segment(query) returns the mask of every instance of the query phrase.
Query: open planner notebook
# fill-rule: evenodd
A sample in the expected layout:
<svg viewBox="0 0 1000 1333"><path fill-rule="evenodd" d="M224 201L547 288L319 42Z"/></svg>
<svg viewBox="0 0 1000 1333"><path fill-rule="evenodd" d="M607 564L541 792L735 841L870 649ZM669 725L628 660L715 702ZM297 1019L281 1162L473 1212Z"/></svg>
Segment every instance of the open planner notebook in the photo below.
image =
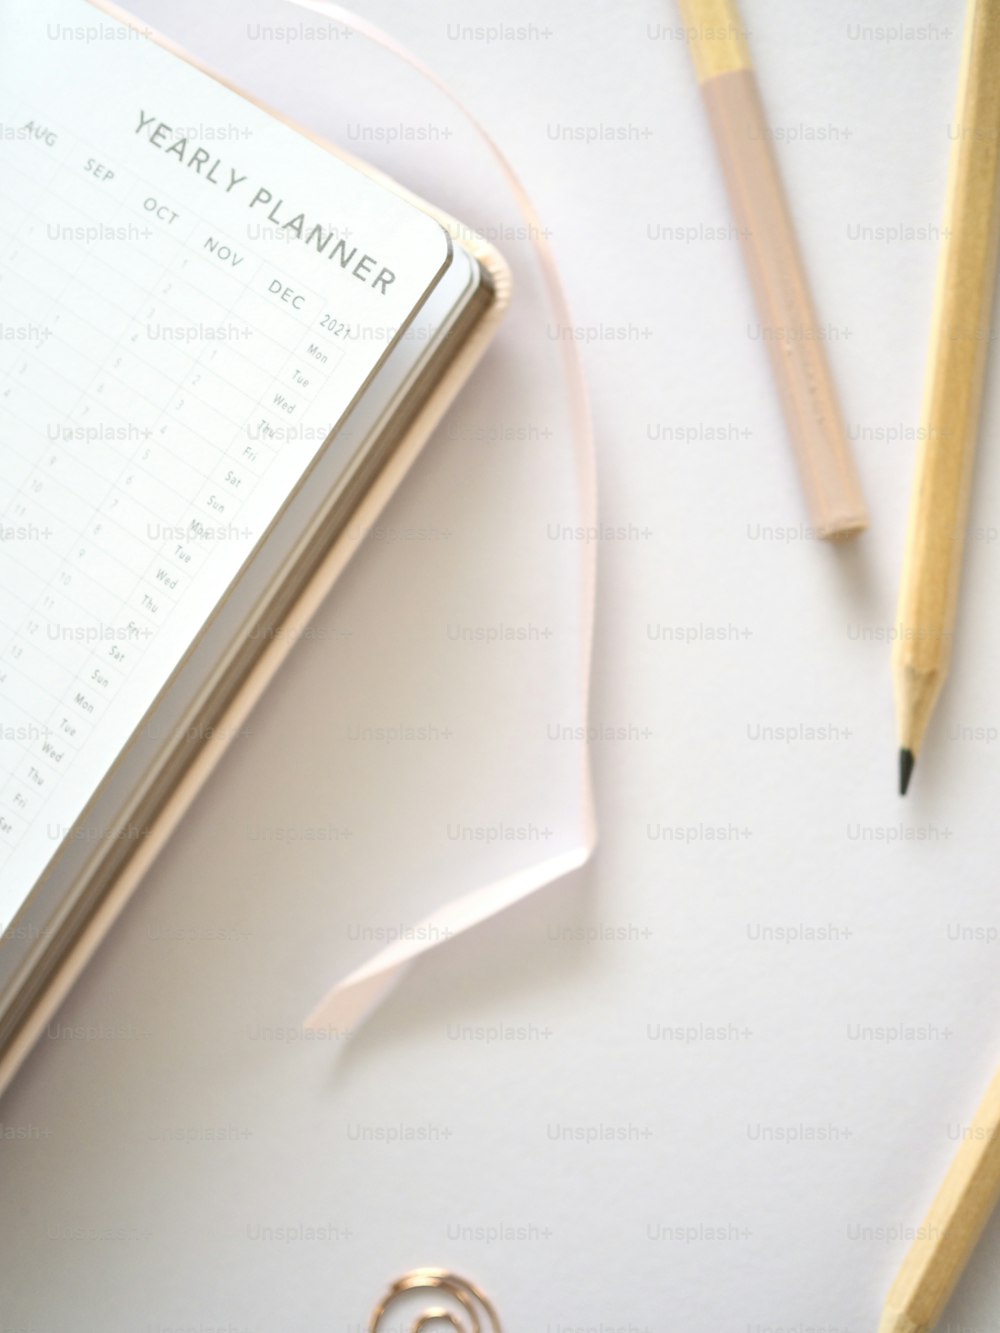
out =
<svg viewBox="0 0 1000 1333"><path fill-rule="evenodd" d="M102 900L119 878L250 672L257 668L287 610L378 498L387 464L421 440L483 345L503 302L507 275L491 249L387 181L314 141L89 0L0 0L0 931L0 1054L30 1020Z"/></svg>

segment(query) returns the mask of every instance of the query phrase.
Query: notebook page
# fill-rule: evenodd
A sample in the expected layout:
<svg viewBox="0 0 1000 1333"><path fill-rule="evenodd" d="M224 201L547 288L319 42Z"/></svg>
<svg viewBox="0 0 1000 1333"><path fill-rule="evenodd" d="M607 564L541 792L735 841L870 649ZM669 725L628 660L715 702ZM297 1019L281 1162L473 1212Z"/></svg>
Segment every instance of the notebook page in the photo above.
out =
<svg viewBox="0 0 1000 1333"><path fill-rule="evenodd" d="M0 930L9 922L148 707L307 466L448 263L449 239L433 220L144 38L78 0L0 0L0 542Z"/></svg>

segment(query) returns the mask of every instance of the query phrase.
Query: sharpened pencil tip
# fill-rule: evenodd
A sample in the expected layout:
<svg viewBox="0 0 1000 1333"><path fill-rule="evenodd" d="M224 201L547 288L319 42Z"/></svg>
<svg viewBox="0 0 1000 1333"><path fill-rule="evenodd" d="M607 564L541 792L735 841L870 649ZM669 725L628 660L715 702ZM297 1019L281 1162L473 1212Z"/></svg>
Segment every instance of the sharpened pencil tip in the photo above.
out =
<svg viewBox="0 0 1000 1333"><path fill-rule="evenodd" d="M915 757L912 751L908 749L901 749L899 757L899 787L900 795L906 795L915 764Z"/></svg>

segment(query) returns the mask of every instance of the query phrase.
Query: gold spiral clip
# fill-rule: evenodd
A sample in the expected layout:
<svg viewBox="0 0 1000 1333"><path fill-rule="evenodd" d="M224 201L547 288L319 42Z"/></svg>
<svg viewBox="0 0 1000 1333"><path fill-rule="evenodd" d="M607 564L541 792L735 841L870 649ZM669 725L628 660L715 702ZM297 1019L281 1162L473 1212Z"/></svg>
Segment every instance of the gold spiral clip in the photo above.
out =
<svg viewBox="0 0 1000 1333"><path fill-rule="evenodd" d="M371 1316L368 1333L381 1333L385 1316L412 1292L427 1289L437 1290L449 1305L431 1305L417 1316L411 1327L411 1333L418 1333L434 1324L448 1325L456 1333L502 1333L498 1316L484 1293L472 1283L446 1270L435 1268L419 1268L409 1272L394 1282Z"/></svg>

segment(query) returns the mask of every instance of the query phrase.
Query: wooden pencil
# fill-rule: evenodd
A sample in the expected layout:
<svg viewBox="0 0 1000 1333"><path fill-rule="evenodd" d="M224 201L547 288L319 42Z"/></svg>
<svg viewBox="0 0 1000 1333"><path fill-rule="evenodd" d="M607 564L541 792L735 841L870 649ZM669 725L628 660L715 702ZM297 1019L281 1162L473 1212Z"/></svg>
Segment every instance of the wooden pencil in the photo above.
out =
<svg viewBox="0 0 1000 1333"><path fill-rule="evenodd" d="M956 609L996 272L998 219L997 196L1000 135L1000 0L970 0L967 10L962 67L953 136L946 207L916 469L902 577L893 664L900 751L899 790L905 794L932 713L948 670Z"/></svg>
<svg viewBox="0 0 1000 1333"><path fill-rule="evenodd" d="M727 187L759 313L762 339L767 345L814 531L822 538L843 538L866 528L868 516L825 351L826 334L817 317L783 186L740 15L734 0L679 0L689 45Z"/></svg>
<svg viewBox="0 0 1000 1333"><path fill-rule="evenodd" d="M978 1108L972 1124L965 1129L959 1149L890 1289L879 1326L879 1333L927 1333L937 1322L1000 1196L1000 1073L997 1074Z"/></svg>

